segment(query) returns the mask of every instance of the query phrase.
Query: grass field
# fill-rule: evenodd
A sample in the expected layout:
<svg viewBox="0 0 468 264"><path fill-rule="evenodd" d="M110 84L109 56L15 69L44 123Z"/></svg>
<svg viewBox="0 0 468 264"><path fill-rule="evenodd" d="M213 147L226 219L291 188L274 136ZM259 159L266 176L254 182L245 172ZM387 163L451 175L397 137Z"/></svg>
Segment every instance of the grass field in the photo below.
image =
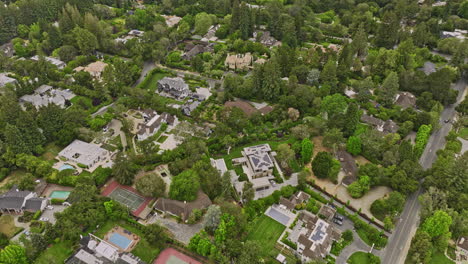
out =
<svg viewBox="0 0 468 264"><path fill-rule="evenodd" d="M157 82L163 78L167 76L171 76L171 74L169 73L158 71L158 69L155 69L148 73L146 77L138 86L138 88L149 90L154 92L155 91L157 90Z"/></svg>
<svg viewBox="0 0 468 264"><path fill-rule="evenodd" d="M20 227L16 227L14 223L14 219L13 216L9 215L2 215L0 218L0 232L5 234L6 235L10 238L12 237L18 232L23 229Z"/></svg>
<svg viewBox="0 0 468 264"><path fill-rule="evenodd" d="M63 241L56 244L55 244L48 248L36 259L35 264L60 264L64 263L65 260L72 255L73 251L73 244L69 241Z"/></svg>
<svg viewBox="0 0 468 264"><path fill-rule="evenodd" d="M286 227L277 222L266 215L263 215L257 219L254 223L250 233L247 238L247 240L254 240L260 242L259 244L262 246L262 251L263 255L269 255L272 250L273 250L276 243L279 238Z"/></svg>
<svg viewBox="0 0 468 264"><path fill-rule="evenodd" d="M428 263L431 264L455 264L455 262L446 257L443 253L439 252L433 252L433 254L430 262Z"/></svg>
<svg viewBox="0 0 468 264"><path fill-rule="evenodd" d="M131 253L140 258L147 263L151 263L156 258L160 251L160 249L153 246L149 244L146 239L142 238L142 232L136 228L123 221L108 221L100 227L94 234L102 239L106 233L114 227L118 225L138 235L141 239L136 246L131 252Z"/></svg>
<svg viewBox="0 0 468 264"><path fill-rule="evenodd" d="M0 183L0 192L6 191L14 184L15 184L19 183L22 178L27 174L26 170L22 169L18 169L11 171L9 175L4 179Z"/></svg>
<svg viewBox="0 0 468 264"><path fill-rule="evenodd" d="M368 258L368 253L364 252L356 252L352 254L348 260L348 263L351 264L366 264L371 263L369 257Z"/></svg>
<svg viewBox="0 0 468 264"><path fill-rule="evenodd" d="M468 140L468 128L464 127L466 128L461 129L459 132L459 136L466 140Z"/></svg>

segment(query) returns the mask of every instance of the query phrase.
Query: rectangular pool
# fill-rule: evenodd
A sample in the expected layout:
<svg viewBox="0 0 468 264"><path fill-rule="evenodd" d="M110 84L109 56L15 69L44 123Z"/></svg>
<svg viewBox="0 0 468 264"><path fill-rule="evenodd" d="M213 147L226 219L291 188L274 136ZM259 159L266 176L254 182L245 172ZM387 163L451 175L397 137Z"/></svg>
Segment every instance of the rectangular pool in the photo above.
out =
<svg viewBox="0 0 468 264"><path fill-rule="evenodd" d="M71 192L69 191L54 191L50 194L50 198L63 199L63 200L67 199Z"/></svg>
<svg viewBox="0 0 468 264"><path fill-rule="evenodd" d="M126 237L118 233L112 233L109 238L109 242L110 242L125 250L129 247L132 241Z"/></svg>

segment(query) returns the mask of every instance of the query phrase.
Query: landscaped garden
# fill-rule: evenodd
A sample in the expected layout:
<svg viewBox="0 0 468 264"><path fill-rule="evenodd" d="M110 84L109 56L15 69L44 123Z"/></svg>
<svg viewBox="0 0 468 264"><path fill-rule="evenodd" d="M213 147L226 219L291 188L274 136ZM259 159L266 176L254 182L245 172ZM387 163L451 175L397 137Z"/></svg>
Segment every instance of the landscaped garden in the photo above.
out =
<svg viewBox="0 0 468 264"><path fill-rule="evenodd" d="M73 245L74 244L69 241L62 241L55 244L54 244L45 250L37 259L35 263L38 264L60 264L64 263L65 260L72 255L73 251Z"/></svg>
<svg viewBox="0 0 468 264"><path fill-rule="evenodd" d="M274 248L277 241L285 229L286 227L269 217L264 215L256 219L251 228L251 230L246 240L253 240L258 241L262 248L261 249L263 254L268 255Z"/></svg>
<svg viewBox="0 0 468 264"><path fill-rule="evenodd" d="M16 227L14 223L14 219L13 216L9 215L3 215L1 216L0 217L0 233L4 233L6 235L10 238L12 237L23 229L24 228L18 227Z"/></svg>

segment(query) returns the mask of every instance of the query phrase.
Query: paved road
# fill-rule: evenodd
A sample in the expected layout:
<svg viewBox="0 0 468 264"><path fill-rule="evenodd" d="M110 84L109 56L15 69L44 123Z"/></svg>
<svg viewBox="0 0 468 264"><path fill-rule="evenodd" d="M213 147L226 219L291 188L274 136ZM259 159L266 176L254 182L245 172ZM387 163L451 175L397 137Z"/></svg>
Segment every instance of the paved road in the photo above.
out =
<svg viewBox="0 0 468 264"><path fill-rule="evenodd" d="M138 80L134 83L133 87L135 87L144 80L148 72L149 72L153 69L157 67L156 66L152 61L147 61L145 62L144 63L143 68L140 76Z"/></svg>
<svg viewBox="0 0 468 264"><path fill-rule="evenodd" d="M419 221L419 215L420 205L417 198L422 192L421 186L417 192L411 195L408 200L393 233L389 238L389 242L385 250L385 254L382 260L382 264L397 264L404 263L408 252L412 237L416 231ZM436 152L445 146L445 136L448 134L452 127L452 123L446 123L443 121L448 119L453 120L455 113L455 106L459 104L463 99L466 86L466 81L462 79L457 82L454 87L459 93L456 104L446 107L441 115L440 122L441 128L432 134L424 151L420 159L420 163L423 168L426 169L430 168L436 159Z"/></svg>

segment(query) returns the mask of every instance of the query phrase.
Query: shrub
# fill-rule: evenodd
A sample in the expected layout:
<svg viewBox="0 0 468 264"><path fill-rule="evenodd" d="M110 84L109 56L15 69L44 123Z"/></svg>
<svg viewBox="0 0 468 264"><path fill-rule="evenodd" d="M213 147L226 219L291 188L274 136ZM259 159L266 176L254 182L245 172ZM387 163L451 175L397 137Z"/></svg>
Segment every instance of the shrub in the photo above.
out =
<svg viewBox="0 0 468 264"><path fill-rule="evenodd" d="M54 205L61 205L65 200L54 198L51 199L51 204Z"/></svg>
<svg viewBox="0 0 468 264"><path fill-rule="evenodd" d="M421 125L418 130L417 133L416 137L414 150L417 157L419 158L422 154L429 138L432 128L432 126L430 125Z"/></svg>
<svg viewBox="0 0 468 264"><path fill-rule="evenodd" d="M40 217L42 213L40 210L35 213L34 214L32 218L32 220L38 220Z"/></svg>

